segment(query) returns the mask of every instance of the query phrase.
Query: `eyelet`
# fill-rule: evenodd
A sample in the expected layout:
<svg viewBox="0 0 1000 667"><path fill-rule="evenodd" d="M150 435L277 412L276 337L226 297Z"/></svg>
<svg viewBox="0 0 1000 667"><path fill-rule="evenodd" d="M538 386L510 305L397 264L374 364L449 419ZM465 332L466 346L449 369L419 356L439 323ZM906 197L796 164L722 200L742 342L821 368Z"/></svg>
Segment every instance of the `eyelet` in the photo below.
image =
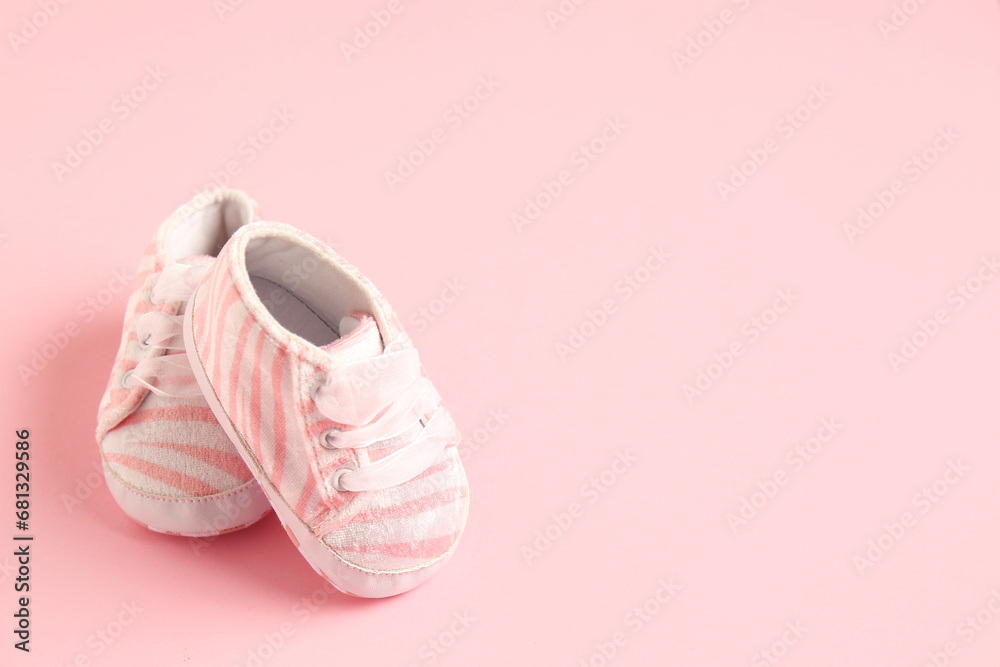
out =
<svg viewBox="0 0 1000 667"><path fill-rule="evenodd" d="M149 341L152 334L150 334L142 341L137 341L139 349L144 351L149 349Z"/></svg>
<svg viewBox="0 0 1000 667"><path fill-rule="evenodd" d="M129 385L129 380L133 377L134 370L127 370L122 376L120 381L123 388L132 389L133 387Z"/></svg>
<svg viewBox="0 0 1000 667"><path fill-rule="evenodd" d="M315 401L318 392L320 388L326 384L327 378L323 375L318 375L313 381L308 391L309 397Z"/></svg>
<svg viewBox="0 0 1000 667"><path fill-rule="evenodd" d="M337 438L337 434L341 431L333 427L322 432L319 437L320 445L326 449L337 449L335 442Z"/></svg>
<svg viewBox="0 0 1000 667"><path fill-rule="evenodd" d="M346 473L353 472L350 468L341 468L332 473L327 482L327 487L331 492L338 493L346 492L348 490L341 486L341 479Z"/></svg>

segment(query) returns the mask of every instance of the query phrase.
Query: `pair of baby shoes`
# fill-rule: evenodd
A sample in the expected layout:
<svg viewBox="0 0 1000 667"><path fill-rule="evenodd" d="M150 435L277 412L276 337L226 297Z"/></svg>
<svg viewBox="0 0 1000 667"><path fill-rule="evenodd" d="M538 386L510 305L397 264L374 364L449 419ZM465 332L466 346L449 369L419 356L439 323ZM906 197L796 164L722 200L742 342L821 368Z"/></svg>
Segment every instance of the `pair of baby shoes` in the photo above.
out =
<svg viewBox="0 0 1000 667"><path fill-rule="evenodd" d="M216 535L250 526L273 508L292 541L315 570L342 592L360 597L385 597L405 592L425 581L448 561L463 531L468 509L468 483L457 450L458 430L421 365L418 353L384 298L362 274L323 243L288 225L257 220L257 205L241 191L221 190L197 196L166 219L142 258L126 310L122 341L98 414L97 437L108 487L123 511L153 531L188 536Z"/></svg>

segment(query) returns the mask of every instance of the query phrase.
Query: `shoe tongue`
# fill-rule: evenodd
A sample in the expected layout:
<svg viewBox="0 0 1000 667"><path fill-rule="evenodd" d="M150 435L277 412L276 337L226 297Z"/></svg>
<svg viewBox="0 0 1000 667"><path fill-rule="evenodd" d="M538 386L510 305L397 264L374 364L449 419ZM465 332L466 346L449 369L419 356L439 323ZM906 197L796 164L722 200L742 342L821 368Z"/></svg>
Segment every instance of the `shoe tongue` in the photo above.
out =
<svg viewBox="0 0 1000 667"><path fill-rule="evenodd" d="M369 359L377 356L383 352L383 347L381 334L373 317L369 314L355 312L341 318L339 325L340 338L320 348L329 354L335 363L339 365L364 359Z"/></svg>
<svg viewBox="0 0 1000 667"><path fill-rule="evenodd" d="M166 265L152 288L151 297L153 303L162 303L168 301L177 301L186 303L200 282L209 271L213 265L215 258L203 255L193 255Z"/></svg>

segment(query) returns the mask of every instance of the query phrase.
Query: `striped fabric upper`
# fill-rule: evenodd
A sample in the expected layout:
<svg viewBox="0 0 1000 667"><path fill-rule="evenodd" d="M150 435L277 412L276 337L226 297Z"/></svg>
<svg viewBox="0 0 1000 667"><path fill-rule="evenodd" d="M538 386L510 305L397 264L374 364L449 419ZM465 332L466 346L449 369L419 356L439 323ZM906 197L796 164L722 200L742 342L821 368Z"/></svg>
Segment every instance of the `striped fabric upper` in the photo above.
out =
<svg viewBox="0 0 1000 667"><path fill-rule="evenodd" d="M147 494L163 497L204 497L226 492L252 481L252 476L220 427L203 399L185 399L165 398L149 393L139 409L125 418L103 442L104 459L111 470L129 485Z"/></svg>
<svg viewBox="0 0 1000 667"><path fill-rule="evenodd" d="M409 345L408 338L385 300L364 276L319 241L288 226L275 223L256 223L233 236L191 301L194 348L187 352L203 368L212 390L263 477L270 481L282 502L309 527L310 532L346 564L369 572L392 573L422 568L450 554L464 527L468 501L467 481L456 448L459 438L457 431L436 462L411 481L386 489L354 493L332 489L328 483L331 472L345 466L355 468L393 453L423 427L419 424L397 437L364 448L332 450L319 446L319 437L328 429L339 426L318 410L312 391L323 374L345 363L376 358L386 344ZM346 300L336 307L344 312L357 311L372 314L365 326L328 345L316 345L286 329L261 299L261 284L281 285L279 304L303 291L303 300ZM268 283L248 270L248 247L257 247L261 240L276 241ZM339 278L326 284L320 279L328 275Z"/></svg>
<svg viewBox="0 0 1000 667"><path fill-rule="evenodd" d="M184 302L168 301L158 305L152 302L153 289L164 270L182 257L174 257L176 249L203 243L206 251L224 226L222 218L228 206L230 216L242 216L248 223L254 214L254 204L241 193L230 191L216 191L180 208L165 221L141 259L126 309L121 342L108 384L99 406L96 437L101 449L105 468L129 488L150 496L170 499L199 498L228 492L251 482L252 476L214 417L203 397L177 398L159 396L140 385L126 386L128 375L143 360L164 352L139 343L136 323L143 314L156 311L169 315L180 314L184 308ZM205 256L187 261L209 263L213 258Z"/></svg>

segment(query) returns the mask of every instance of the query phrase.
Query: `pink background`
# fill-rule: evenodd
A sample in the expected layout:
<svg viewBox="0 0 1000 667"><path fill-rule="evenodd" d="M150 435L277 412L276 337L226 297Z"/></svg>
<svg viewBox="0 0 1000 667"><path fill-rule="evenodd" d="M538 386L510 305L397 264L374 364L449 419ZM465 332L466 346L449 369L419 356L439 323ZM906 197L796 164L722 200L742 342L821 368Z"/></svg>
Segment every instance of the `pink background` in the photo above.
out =
<svg viewBox="0 0 1000 667"><path fill-rule="evenodd" d="M221 15L211 0L176 4L72 2L47 19L36 0L11 0L2 11L2 239L4 463L0 464L0 541L13 534L13 431L30 428L33 457L32 654L12 650L12 557L0 558L3 664L178 665L303 665L925 665L995 666L1000 650L1000 451L998 447L1000 280L978 280L982 258L999 253L1000 13L992 0L900 1L899 30L879 30L893 15L892 1L817 3L771 0L683 4L632 0L586 2L553 28L547 16L560 2L417 2L402 0L390 23L348 62L341 46L390 2L320 3L244 1ZM206 543L149 533L122 514L96 475L95 412L116 348L126 293L116 290L115 271L131 271L161 219L228 168L265 214L325 238L376 282L401 314L465 435L472 498L468 529L453 562L429 584L398 598L370 602L334 595L310 611L300 601L327 591L271 516L253 528ZM518 233L510 218L565 169L573 180L536 221ZM383 175L439 127L446 140L393 192ZM17 371L70 323L76 332L37 375L24 382ZM54 167L104 121L113 130L61 180ZM626 127L595 161L581 163L577 150L617 117ZM852 243L844 227L880 198L892 205ZM807 463L795 452L831 418L843 426ZM497 81L459 125L447 111L476 91L480 76ZM746 183L724 199L718 186L751 155ZM617 451L636 459L601 493L588 480L611 478ZM652 245L671 253L666 265L648 275L641 268ZM126 118L119 100L159 67ZM562 360L556 348L582 326L584 347ZM681 67L674 57L700 35L702 54ZM610 298L614 310L599 328L582 324ZM686 398L700 370L715 376L702 396ZM264 132L276 108L294 117L278 133ZM730 525L743 500L759 505L744 526ZM630 296L616 286L627 273L648 281ZM767 311L780 289L795 299L784 314ZM682 590L662 605L653 596L670 580ZM896 369L905 336L921 348ZM450 304L439 301L450 279L464 287ZM141 610L123 630L118 619L133 601ZM912 158L925 152L936 162L914 172ZM641 623L632 608L650 604ZM798 128L781 119L799 111ZM421 307L437 315L421 325Z"/></svg>

